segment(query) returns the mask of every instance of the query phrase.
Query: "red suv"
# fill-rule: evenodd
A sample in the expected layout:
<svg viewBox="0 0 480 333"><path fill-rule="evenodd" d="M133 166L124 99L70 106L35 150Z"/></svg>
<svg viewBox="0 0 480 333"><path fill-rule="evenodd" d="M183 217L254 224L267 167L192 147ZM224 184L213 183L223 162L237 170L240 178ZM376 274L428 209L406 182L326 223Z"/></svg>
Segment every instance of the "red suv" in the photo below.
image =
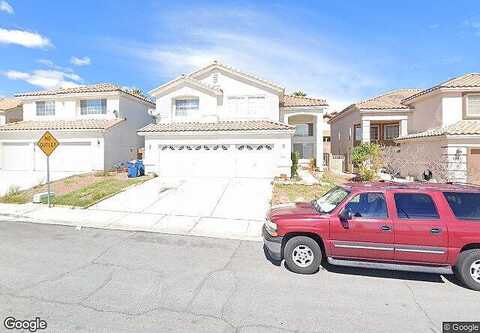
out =
<svg viewBox="0 0 480 333"><path fill-rule="evenodd" d="M276 260L284 259L288 268L297 273L310 274L316 272L324 257L331 264L337 265L448 274L455 274L469 288L480 291L480 187L466 185L413 183L409 184L387 183L379 183L350 184L333 188L320 198L309 203L300 203L273 207L268 213L263 232L265 245L271 257Z"/></svg>

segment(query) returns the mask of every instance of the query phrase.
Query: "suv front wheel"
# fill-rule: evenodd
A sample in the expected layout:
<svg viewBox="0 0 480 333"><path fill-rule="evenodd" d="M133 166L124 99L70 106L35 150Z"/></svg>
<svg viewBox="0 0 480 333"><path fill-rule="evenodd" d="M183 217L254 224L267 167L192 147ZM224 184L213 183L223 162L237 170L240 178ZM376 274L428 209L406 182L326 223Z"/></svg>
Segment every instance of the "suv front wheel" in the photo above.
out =
<svg viewBox="0 0 480 333"><path fill-rule="evenodd" d="M314 239L304 236L297 236L288 240L284 249L284 256L287 267L293 272L303 274L314 274L318 269L322 259L322 252L320 247Z"/></svg>
<svg viewBox="0 0 480 333"><path fill-rule="evenodd" d="M459 279L468 287L474 290L480 291L480 249L472 249L461 252L459 256L458 261L456 268L456 273Z"/></svg>

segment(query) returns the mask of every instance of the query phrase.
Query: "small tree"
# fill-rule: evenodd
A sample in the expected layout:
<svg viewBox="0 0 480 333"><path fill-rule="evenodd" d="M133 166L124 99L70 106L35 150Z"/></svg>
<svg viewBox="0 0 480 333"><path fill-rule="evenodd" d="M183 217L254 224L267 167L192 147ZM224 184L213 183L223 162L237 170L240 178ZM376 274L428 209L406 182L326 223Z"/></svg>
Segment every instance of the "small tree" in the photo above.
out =
<svg viewBox="0 0 480 333"><path fill-rule="evenodd" d="M292 166L291 167L291 178L298 176L298 167L299 153L297 152L292 152L291 155Z"/></svg>
<svg viewBox="0 0 480 333"><path fill-rule="evenodd" d="M359 174L362 180L367 181L373 180L376 176L381 166L381 148L378 144L372 143L362 144L354 148L352 155L352 160L354 167L358 169Z"/></svg>
<svg viewBox="0 0 480 333"><path fill-rule="evenodd" d="M303 91L299 90L294 92L293 91L292 95L298 97L305 97L308 95Z"/></svg>

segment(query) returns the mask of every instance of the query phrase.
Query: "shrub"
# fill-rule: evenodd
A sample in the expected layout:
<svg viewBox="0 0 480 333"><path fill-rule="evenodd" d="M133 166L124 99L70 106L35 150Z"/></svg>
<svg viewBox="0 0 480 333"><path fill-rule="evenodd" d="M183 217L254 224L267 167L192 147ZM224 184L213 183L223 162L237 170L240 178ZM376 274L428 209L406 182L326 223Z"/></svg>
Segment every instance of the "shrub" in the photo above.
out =
<svg viewBox="0 0 480 333"><path fill-rule="evenodd" d="M380 145L373 143L368 144L363 144L355 147L352 153L352 161L360 176L361 180L365 181L369 181L374 180L381 166L381 149Z"/></svg>
<svg viewBox="0 0 480 333"><path fill-rule="evenodd" d="M292 152L291 155L292 164L291 169L291 178L298 176L298 169L299 153L297 152Z"/></svg>

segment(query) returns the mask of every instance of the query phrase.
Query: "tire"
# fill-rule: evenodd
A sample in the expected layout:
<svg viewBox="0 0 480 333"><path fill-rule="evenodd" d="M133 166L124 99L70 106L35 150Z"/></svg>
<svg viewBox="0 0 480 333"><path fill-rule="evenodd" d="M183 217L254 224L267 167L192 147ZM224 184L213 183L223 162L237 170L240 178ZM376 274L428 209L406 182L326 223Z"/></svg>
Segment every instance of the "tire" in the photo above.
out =
<svg viewBox="0 0 480 333"><path fill-rule="evenodd" d="M286 265L288 269L296 273L303 274L312 274L318 271L322 258L322 250L316 241L310 237L302 236L298 236L290 239L287 242L284 249L284 256Z"/></svg>
<svg viewBox="0 0 480 333"><path fill-rule="evenodd" d="M473 290L480 291L480 249L474 249L461 252L457 261L456 270L456 276L464 285Z"/></svg>

